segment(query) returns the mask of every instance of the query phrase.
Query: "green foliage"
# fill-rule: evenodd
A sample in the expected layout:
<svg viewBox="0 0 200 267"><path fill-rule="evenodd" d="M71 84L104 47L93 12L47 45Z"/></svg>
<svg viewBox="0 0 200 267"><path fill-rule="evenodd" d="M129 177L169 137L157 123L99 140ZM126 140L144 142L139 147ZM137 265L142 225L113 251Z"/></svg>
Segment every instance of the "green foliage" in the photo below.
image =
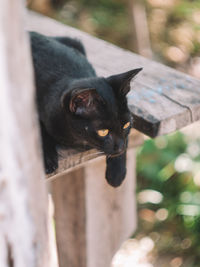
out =
<svg viewBox="0 0 200 267"><path fill-rule="evenodd" d="M151 236L156 243L156 253L160 255L181 256L184 260L184 264L180 266L188 267L193 266L200 266L200 243L199 239L200 229L200 194L199 190L200 182L199 162L200 140L193 141L188 144L186 137L182 133L178 132L172 135L159 137L154 140L147 140L142 147L138 150L137 159L137 190L139 205L139 229L136 236L147 235Z"/></svg>

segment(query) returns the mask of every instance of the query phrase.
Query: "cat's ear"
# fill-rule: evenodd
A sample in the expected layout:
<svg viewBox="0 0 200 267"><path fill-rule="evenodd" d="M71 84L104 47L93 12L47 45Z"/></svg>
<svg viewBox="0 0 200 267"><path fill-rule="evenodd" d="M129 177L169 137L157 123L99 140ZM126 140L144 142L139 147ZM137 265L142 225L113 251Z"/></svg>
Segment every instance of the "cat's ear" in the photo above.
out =
<svg viewBox="0 0 200 267"><path fill-rule="evenodd" d="M86 116L96 113L97 109L97 104L100 100L100 97L97 92L96 89L92 88L87 88L89 89L77 89L73 90L72 95L71 93L69 98L68 93L65 98L65 94L62 98L62 102L65 106L67 102L69 106L69 110L73 113L77 115ZM68 100L69 101L64 101L67 96Z"/></svg>
<svg viewBox="0 0 200 267"><path fill-rule="evenodd" d="M136 69L131 70L127 72L126 72L116 75L111 76L106 79L109 84L110 84L113 89L118 95L122 95L125 96L130 90L130 83L133 77L135 77L142 69L143 68L138 68Z"/></svg>

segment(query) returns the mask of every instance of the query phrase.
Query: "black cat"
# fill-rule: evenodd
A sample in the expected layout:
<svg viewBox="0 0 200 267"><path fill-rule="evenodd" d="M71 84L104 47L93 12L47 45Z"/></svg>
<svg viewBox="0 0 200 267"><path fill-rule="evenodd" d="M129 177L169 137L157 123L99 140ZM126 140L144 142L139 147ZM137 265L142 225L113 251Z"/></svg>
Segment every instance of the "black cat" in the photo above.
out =
<svg viewBox="0 0 200 267"><path fill-rule="evenodd" d="M97 77L95 71L87 59L83 45L77 40L66 37L47 37L37 33L32 32L30 33L37 94L37 103L41 128L43 150L46 173L52 173L58 166L58 145L67 148L74 148L80 150L85 150L91 148L95 148L104 152L107 157L107 161L106 178L109 184L115 187L119 186L122 182L126 173L126 155L127 139L131 126L131 115L128 108L126 96L130 89L130 81L142 68L136 69L117 75L111 76L107 78Z"/></svg>

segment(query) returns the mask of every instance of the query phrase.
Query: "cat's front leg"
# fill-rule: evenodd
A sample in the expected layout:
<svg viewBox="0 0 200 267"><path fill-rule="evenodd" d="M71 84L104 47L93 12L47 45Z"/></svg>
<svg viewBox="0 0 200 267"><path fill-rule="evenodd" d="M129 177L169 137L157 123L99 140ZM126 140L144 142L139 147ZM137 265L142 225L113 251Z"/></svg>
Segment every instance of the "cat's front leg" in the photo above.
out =
<svg viewBox="0 0 200 267"><path fill-rule="evenodd" d="M58 167L58 154L56 149L56 145L54 141L50 135L47 132L44 126L41 123L41 131L42 141L43 155L45 170L46 174L49 174L55 171Z"/></svg>
<svg viewBox="0 0 200 267"><path fill-rule="evenodd" d="M126 174L126 150L124 153L116 157L111 157L107 156L106 161L107 165L106 170L106 179L111 186L116 187L120 186L124 179Z"/></svg>

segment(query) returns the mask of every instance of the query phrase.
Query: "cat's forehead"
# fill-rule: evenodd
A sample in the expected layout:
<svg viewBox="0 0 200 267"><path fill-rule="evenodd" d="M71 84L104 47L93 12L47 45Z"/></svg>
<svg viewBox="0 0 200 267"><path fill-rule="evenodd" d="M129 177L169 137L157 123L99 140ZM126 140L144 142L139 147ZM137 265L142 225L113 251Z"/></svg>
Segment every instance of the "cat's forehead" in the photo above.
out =
<svg viewBox="0 0 200 267"><path fill-rule="evenodd" d="M83 88L81 89L88 88L95 89L95 90L99 96L98 100L96 103L99 117L103 118L104 119L109 118L113 120L117 120L122 114L128 111L127 105L126 98L127 97L123 96L118 97L116 93L109 83L108 84L107 79L106 79L102 77L92 77L90 78L82 79L74 81L73 83L73 87L76 88ZM93 97L96 98L96 96Z"/></svg>
<svg viewBox="0 0 200 267"><path fill-rule="evenodd" d="M92 123L94 127L99 128L116 128L120 127L120 129L122 125L131 120L131 116L129 111L128 109L124 112L122 112L119 108L116 113L109 109L101 109L103 110L99 110L98 116L95 116Z"/></svg>
<svg viewBox="0 0 200 267"><path fill-rule="evenodd" d="M117 111L117 103L115 95L111 86L107 83L105 79L101 78L97 78L95 82L94 87L99 95L101 96L105 103L109 108L115 112Z"/></svg>
<svg viewBox="0 0 200 267"><path fill-rule="evenodd" d="M114 92L113 88L105 81L107 80L102 80L97 84L96 89L98 93L104 100L104 106L102 106L101 114L105 121L114 122L119 121L119 122L128 120L130 113L127 104L126 98L125 96L117 97L117 96Z"/></svg>

